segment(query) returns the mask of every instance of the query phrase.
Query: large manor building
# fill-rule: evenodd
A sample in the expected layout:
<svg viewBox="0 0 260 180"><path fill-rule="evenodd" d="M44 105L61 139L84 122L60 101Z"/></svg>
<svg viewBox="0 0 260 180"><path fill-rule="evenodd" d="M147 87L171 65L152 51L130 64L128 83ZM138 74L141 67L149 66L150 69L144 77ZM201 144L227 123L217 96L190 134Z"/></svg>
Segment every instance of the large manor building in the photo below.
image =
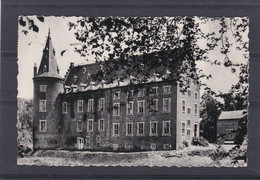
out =
<svg viewBox="0 0 260 180"><path fill-rule="evenodd" d="M114 151L128 151L151 150L176 149L182 146L184 142L190 144L193 138L199 136L199 85L192 80L189 81L190 87L186 93L180 92L180 88L177 81L169 80L166 81L156 76L152 77L147 83L139 84L135 84L131 83L131 78L124 80L116 80L111 83L106 82L106 80L98 81L93 81L90 75L99 71L101 67L97 63L75 66L72 62L67 73L64 78L59 75L59 71L51 38L49 33L43 53L42 59L39 68L34 67L34 75L33 79L34 85L33 116L33 139L34 149L58 149L56 148L68 149ZM167 68L162 68L161 73L167 75Z"/></svg>

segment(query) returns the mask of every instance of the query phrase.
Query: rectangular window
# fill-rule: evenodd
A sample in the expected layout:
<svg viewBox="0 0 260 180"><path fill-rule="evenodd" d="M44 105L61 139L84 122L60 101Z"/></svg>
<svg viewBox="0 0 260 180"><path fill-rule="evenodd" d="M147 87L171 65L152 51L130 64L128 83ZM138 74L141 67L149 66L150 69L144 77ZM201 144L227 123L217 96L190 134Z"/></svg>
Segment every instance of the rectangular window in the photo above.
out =
<svg viewBox="0 0 260 180"><path fill-rule="evenodd" d="M187 139L190 139L191 134L191 130L189 129L187 129Z"/></svg>
<svg viewBox="0 0 260 180"><path fill-rule="evenodd" d="M156 150L156 144L154 143L152 143L150 147L152 151L153 150Z"/></svg>
<svg viewBox="0 0 260 180"><path fill-rule="evenodd" d="M191 85L191 79L189 78L187 78L188 85Z"/></svg>
<svg viewBox="0 0 260 180"><path fill-rule="evenodd" d="M40 85L40 92L46 92L47 85Z"/></svg>
<svg viewBox="0 0 260 180"><path fill-rule="evenodd" d="M81 137L77 137L77 147L79 150L83 149L84 145L84 139Z"/></svg>
<svg viewBox="0 0 260 180"><path fill-rule="evenodd" d="M198 114L198 104L194 104L195 106L195 116L199 115Z"/></svg>
<svg viewBox="0 0 260 180"><path fill-rule="evenodd" d="M130 150L131 149L131 145L126 144L125 146L125 150Z"/></svg>
<svg viewBox="0 0 260 180"><path fill-rule="evenodd" d="M199 93L195 92L195 99L198 99L198 94Z"/></svg>
<svg viewBox="0 0 260 180"><path fill-rule="evenodd" d="M67 113L67 102L63 102L62 105L62 113L65 114Z"/></svg>
<svg viewBox="0 0 260 180"><path fill-rule="evenodd" d="M164 144L163 147L163 149L167 150L171 148L171 145L169 144Z"/></svg>
<svg viewBox="0 0 260 180"><path fill-rule="evenodd" d="M100 119L98 122L98 131L104 131L104 119Z"/></svg>
<svg viewBox="0 0 260 180"><path fill-rule="evenodd" d="M191 120L189 118L187 121L187 126L190 126L191 124Z"/></svg>
<svg viewBox="0 0 260 180"><path fill-rule="evenodd" d="M145 101L143 100L141 101L137 101L138 105L138 109L136 110L138 110L138 114L144 114L145 112Z"/></svg>
<svg viewBox="0 0 260 180"><path fill-rule="evenodd" d="M80 120L78 120L77 123L77 132L82 132L83 126L83 122Z"/></svg>
<svg viewBox="0 0 260 180"><path fill-rule="evenodd" d="M86 136L86 147L89 148L90 146L90 137L88 136Z"/></svg>
<svg viewBox="0 0 260 180"><path fill-rule="evenodd" d="M40 120L39 123L39 128L40 132L46 132L47 128L47 121L45 120Z"/></svg>
<svg viewBox="0 0 260 180"><path fill-rule="evenodd" d="M190 114L191 114L191 108L189 107L187 107L187 113Z"/></svg>
<svg viewBox="0 0 260 180"><path fill-rule="evenodd" d="M120 91L116 91L118 92L114 92L113 97L113 99L120 99Z"/></svg>
<svg viewBox="0 0 260 180"><path fill-rule="evenodd" d="M163 135L170 135L170 121L163 121Z"/></svg>
<svg viewBox="0 0 260 180"><path fill-rule="evenodd" d="M99 111L103 111L105 108L105 99L104 98L100 98L99 101L99 106L98 107Z"/></svg>
<svg viewBox="0 0 260 180"><path fill-rule="evenodd" d="M114 150L118 150L118 144L114 144L112 145L113 149Z"/></svg>
<svg viewBox="0 0 260 180"><path fill-rule="evenodd" d="M158 111L158 99L153 99L151 102L150 106L150 110L154 111Z"/></svg>
<svg viewBox="0 0 260 180"><path fill-rule="evenodd" d="M138 92L138 97L144 97L145 95L145 89L139 89Z"/></svg>
<svg viewBox="0 0 260 180"><path fill-rule="evenodd" d="M197 137L197 133L198 125L196 124L194 124L194 137Z"/></svg>
<svg viewBox="0 0 260 180"><path fill-rule="evenodd" d="M113 136L119 136L119 123L113 123Z"/></svg>
<svg viewBox="0 0 260 180"><path fill-rule="evenodd" d="M133 115L134 102L132 101L128 102L126 104L126 114L129 115Z"/></svg>
<svg viewBox="0 0 260 180"><path fill-rule="evenodd" d="M46 100L39 100L39 112L47 112L46 105Z"/></svg>
<svg viewBox="0 0 260 180"><path fill-rule="evenodd" d="M133 136L133 123L126 123L126 135L129 136Z"/></svg>
<svg viewBox="0 0 260 180"><path fill-rule="evenodd" d="M163 98L163 112L166 113L170 113L171 111L171 98Z"/></svg>
<svg viewBox="0 0 260 180"><path fill-rule="evenodd" d="M93 99L89 99L88 102L88 107L87 111L89 112L93 112L94 110L94 100Z"/></svg>
<svg viewBox="0 0 260 180"><path fill-rule="evenodd" d="M144 129L145 125L144 127L145 123L143 122L137 122L137 135L140 136L144 135Z"/></svg>
<svg viewBox="0 0 260 180"><path fill-rule="evenodd" d="M156 121L152 121L154 122L150 122L150 136L157 136L158 134L157 130L158 122Z"/></svg>
<svg viewBox="0 0 260 180"><path fill-rule="evenodd" d="M97 138L96 139L97 147L100 147L101 139L100 135L99 135L95 137Z"/></svg>
<svg viewBox="0 0 260 180"><path fill-rule="evenodd" d="M185 134L186 129L184 121L182 124L182 136L186 135Z"/></svg>
<svg viewBox="0 0 260 180"><path fill-rule="evenodd" d="M151 90L150 96L151 94L151 96L158 95L158 87L152 87Z"/></svg>
<svg viewBox="0 0 260 180"><path fill-rule="evenodd" d="M186 105L184 104L186 104L185 100L182 100L182 113L185 113L186 109Z"/></svg>
<svg viewBox="0 0 260 180"><path fill-rule="evenodd" d="M83 100L78 100L77 112L83 112Z"/></svg>
<svg viewBox="0 0 260 180"><path fill-rule="evenodd" d="M114 103L113 106L113 116L119 116L120 114L120 103Z"/></svg>
<svg viewBox="0 0 260 180"><path fill-rule="evenodd" d="M189 90L187 90L188 94L188 96L191 96L191 91Z"/></svg>
<svg viewBox="0 0 260 180"><path fill-rule="evenodd" d="M171 92L171 86L163 86L163 94L170 94Z"/></svg>
<svg viewBox="0 0 260 180"><path fill-rule="evenodd" d="M87 122L87 132L93 132L93 119L88 119Z"/></svg>
<svg viewBox="0 0 260 180"><path fill-rule="evenodd" d="M187 136L190 136L191 132L190 129L187 129Z"/></svg>

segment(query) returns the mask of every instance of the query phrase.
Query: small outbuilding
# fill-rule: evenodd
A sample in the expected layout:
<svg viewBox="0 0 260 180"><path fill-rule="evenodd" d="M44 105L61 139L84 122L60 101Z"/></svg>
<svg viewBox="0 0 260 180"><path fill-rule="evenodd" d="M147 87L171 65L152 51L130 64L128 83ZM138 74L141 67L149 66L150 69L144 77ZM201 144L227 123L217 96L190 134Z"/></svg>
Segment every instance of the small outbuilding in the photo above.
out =
<svg viewBox="0 0 260 180"><path fill-rule="evenodd" d="M238 131L247 118L247 110L236 110L234 111L222 111L218 119L217 124L217 134L218 142L221 143L235 143L236 137L238 135Z"/></svg>

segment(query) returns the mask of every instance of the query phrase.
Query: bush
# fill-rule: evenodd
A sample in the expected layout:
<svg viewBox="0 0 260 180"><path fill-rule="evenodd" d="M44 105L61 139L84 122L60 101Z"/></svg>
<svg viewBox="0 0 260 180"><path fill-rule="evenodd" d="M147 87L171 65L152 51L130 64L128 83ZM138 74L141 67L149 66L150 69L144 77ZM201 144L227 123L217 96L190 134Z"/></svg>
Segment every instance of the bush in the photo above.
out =
<svg viewBox="0 0 260 180"><path fill-rule="evenodd" d="M32 151L32 149L27 147L25 147L21 145L19 146L18 147L18 156L22 158L25 156L29 155Z"/></svg>
<svg viewBox="0 0 260 180"><path fill-rule="evenodd" d="M231 149L229 153L231 158L232 158L233 162L232 160L232 163L238 163L238 160L244 160L245 163L247 160L247 141L248 141L247 137L245 137L242 144L240 145L238 145Z"/></svg>
<svg viewBox="0 0 260 180"><path fill-rule="evenodd" d="M218 161L228 156L230 154L222 147L224 146L218 145L217 144L217 148L210 154L210 157L213 159L211 160Z"/></svg>

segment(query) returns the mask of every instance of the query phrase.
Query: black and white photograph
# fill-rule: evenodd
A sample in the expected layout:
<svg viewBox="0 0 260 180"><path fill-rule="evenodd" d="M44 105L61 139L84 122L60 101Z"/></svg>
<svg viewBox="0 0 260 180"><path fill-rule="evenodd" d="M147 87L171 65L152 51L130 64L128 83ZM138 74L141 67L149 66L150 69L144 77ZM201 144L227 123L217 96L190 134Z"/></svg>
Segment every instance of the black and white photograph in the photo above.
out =
<svg viewBox="0 0 260 180"><path fill-rule="evenodd" d="M17 77L18 87L17 104L18 108L17 117L17 165L56 166L122 166L135 167L139 166L162 167L247 167L248 121L249 71L249 17L190 17L184 16L164 17L121 17L117 16L97 17L80 17L21 15L18 19L18 73Z"/></svg>

